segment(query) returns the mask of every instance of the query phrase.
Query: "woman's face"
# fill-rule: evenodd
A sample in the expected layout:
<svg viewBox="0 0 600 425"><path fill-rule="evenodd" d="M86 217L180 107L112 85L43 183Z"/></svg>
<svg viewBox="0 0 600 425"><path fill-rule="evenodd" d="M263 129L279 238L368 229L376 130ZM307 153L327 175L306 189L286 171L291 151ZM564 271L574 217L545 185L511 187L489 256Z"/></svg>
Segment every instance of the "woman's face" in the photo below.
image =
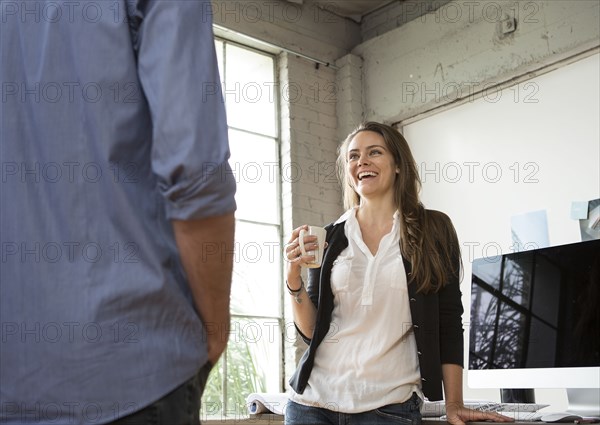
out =
<svg viewBox="0 0 600 425"><path fill-rule="evenodd" d="M384 139L380 134L370 131L362 131L357 134L349 144L347 155L347 174L354 188L361 198L370 199L389 196L393 199L394 187L394 182L396 178L397 168L392 155L386 146Z"/></svg>

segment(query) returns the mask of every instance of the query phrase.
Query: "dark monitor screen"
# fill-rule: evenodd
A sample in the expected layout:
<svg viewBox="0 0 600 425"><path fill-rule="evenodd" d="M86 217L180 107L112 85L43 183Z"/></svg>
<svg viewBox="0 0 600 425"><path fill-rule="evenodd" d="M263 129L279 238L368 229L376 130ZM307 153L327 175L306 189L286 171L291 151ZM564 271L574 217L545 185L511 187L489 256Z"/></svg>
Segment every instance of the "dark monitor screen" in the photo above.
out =
<svg viewBox="0 0 600 425"><path fill-rule="evenodd" d="M471 312L469 351L469 370L496 369L591 367L600 366L600 240L589 241L502 255L497 257L477 259L472 264Z"/></svg>

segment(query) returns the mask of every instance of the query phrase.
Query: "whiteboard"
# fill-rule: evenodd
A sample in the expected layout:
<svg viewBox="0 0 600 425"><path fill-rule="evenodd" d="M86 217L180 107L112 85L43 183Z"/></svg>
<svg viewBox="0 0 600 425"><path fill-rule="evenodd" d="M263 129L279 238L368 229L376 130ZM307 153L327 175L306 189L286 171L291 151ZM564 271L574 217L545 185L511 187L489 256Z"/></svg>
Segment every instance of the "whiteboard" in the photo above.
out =
<svg viewBox="0 0 600 425"><path fill-rule="evenodd" d="M578 222L570 218L571 202L600 198L600 55L596 54L539 77L403 127L403 132L411 147L423 182L422 199L427 207L445 211L453 220L464 249L477 243L481 243L480 249L470 249L475 257L492 255L499 246L503 253L511 252L510 216L530 211L547 210L550 245L556 245L580 241Z"/></svg>

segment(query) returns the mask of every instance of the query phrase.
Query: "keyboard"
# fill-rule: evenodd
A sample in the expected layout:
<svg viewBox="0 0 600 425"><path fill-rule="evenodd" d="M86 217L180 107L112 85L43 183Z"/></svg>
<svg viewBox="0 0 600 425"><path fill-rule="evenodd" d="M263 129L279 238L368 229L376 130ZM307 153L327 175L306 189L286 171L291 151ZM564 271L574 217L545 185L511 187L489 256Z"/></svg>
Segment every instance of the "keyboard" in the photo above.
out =
<svg viewBox="0 0 600 425"><path fill-rule="evenodd" d="M539 412L534 412L512 411L498 411L499 414L506 416L515 420L515 422L531 422L542 421L543 414ZM443 419L448 419L445 415L440 418Z"/></svg>
<svg viewBox="0 0 600 425"><path fill-rule="evenodd" d="M488 412L514 412L517 414L534 413L543 408L549 406L546 404L524 403L502 403L483 400L465 400L465 406L471 409ZM421 410L423 417L439 417L446 414L444 401L439 401L431 402L426 400Z"/></svg>
<svg viewBox="0 0 600 425"><path fill-rule="evenodd" d="M541 421L543 414L539 412L515 411L498 411L499 414L509 417L513 419L518 422L528 422Z"/></svg>
<svg viewBox="0 0 600 425"><path fill-rule="evenodd" d="M471 409L488 412L504 412L527 413L536 412L541 409L548 406L547 404L523 403L500 403L496 402L474 401L465 401L465 406Z"/></svg>

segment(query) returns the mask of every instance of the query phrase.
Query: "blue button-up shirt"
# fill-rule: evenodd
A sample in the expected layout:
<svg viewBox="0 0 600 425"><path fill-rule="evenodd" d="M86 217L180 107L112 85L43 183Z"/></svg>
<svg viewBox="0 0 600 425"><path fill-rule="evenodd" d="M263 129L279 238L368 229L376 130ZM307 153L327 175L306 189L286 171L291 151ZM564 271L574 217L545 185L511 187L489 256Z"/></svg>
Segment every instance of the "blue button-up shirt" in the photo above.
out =
<svg viewBox="0 0 600 425"><path fill-rule="evenodd" d="M207 360L202 324L195 311L174 241L170 219L195 219L224 214L235 210L235 183L227 161L229 156L226 121L216 60L208 1L1 1L0 6L1 79L0 184L1 280L0 422L9 424L50 423L56 424L105 423L149 405L192 377Z"/></svg>

